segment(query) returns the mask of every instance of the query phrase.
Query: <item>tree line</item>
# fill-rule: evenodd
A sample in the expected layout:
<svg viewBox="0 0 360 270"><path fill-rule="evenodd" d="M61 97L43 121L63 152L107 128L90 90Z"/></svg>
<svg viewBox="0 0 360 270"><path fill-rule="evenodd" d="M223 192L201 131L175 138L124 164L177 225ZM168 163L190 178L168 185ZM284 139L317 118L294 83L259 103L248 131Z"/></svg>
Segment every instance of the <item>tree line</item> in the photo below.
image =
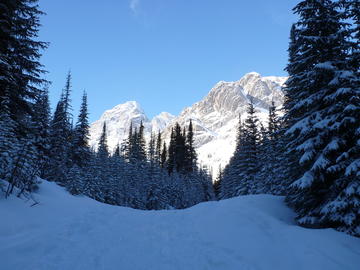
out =
<svg viewBox="0 0 360 270"><path fill-rule="evenodd" d="M179 133L180 126L176 124L168 149L159 132L156 140L152 137L148 146L143 135L144 127L131 127L129 137L122 148L110 154L106 142L106 124L104 127L97 153L88 147L89 129L87 102L87 96L84 91L79 114L74 125L71 103L71 73L67 75L65 86L53 114L51 114L48 93L50 83L43 78L44 71L40 61L41 51L49 45L36 39L40 25L39 17L43 14L39 9L36 0L3 0L0 6L0 137L0 189L6 198L14 193L18 196L26 196L38 188L39 178L55 182L65 187L73 194L82 194L105 203L128 206L143 209L185 208L202 201L215 199L209 174L196 165L196 153L193 147L193 134L191 121L187 131L183 130Z"/></svg>
<svg viewBox="0 0 360 270"><path fill-rule="evenodd" d="M293 10L299 17L298 22L293 25L290 32L289 59L286 70L290 76L284 88L285 100L281 118L274 106L270 106L268 126L263 128L256 115L253 103L249 104L245 120L240 118L235 152L228 165L220 174L214 186L216 194L222 199L240 195L266 193L286 196L286 201L297 213L297 223L307 227L330 227L360 236L360 108L360 0L303 0ZM128 139L111 154L108 149L106 141L106 125L104 125L97 152L88 147L89 131L87 97L84 93L78 117L74 125L71 113L71 74L67 76L66 83L53 115L51 115L48 94L49 82L43 79L44 69L40 62L41 52L49 44L37 40L40 12L36 0L2 0L0 8L0 189L5 197L14 193L18 196L24 196L36 189L40 177L64 186L73 194L81 194L106 203L144 209L185 208L202 201L214 199L214 192L209 175L197 165L193 139L193 127L191 121L185 130L177 124L172 130L168 147L161 134L152 135L149 144L145 142L143 125L130 128Z"/></svg>
<svg viewBox="0 0 360 270"><path fill-rule="evenodd" d="M215 186L217 193L222 198L248 194L267 193L286 196L286 201L297 213L296 221L302 226L314 228L331 227L360 237L360 60L360 2L356 0L331 1L327 0L304 0L294 7L294 11L299 17L299 21L292 26L290 35L289 54L289 62L286 68L289 77L284 88L285 98L282 117L278 117L274 106L270 106L268 129L264 130L256 116L253 104L249 104L245 121L240 122L235 153L229 164L221 173Z"/></svg>
<svg viewBox="0 0 360 270"><path fill-rule="evenodd" d="M160 132L155 136L153 133L147 145L144 136L144 128L142 121L137 128L131 124L127 139L115 148L114 152L110 153L107 145L106 132L106 123L104 123L96 152L92 152L87 162L81 166L74 163L66 175L64 185L74 195L83 194L89 197L105 203L149 210L170 209L183 209L204 201L215 200L215 195L212 184L212 179L206 170L199 168L196 161L196 152L193 146L192 120L187 129L181 129L180 124L175 124L168 148Z"/></svg>

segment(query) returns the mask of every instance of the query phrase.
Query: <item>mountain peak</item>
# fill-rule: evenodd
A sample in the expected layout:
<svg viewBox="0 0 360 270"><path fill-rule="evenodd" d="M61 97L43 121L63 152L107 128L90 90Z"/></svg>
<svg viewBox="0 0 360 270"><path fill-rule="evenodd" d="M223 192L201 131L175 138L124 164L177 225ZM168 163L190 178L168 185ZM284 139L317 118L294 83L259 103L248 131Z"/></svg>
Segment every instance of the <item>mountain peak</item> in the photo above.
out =
<svg viewBox="0 0 360 270"><path fill-rule="evenodd" d="M134 128L138 127L142 121L145 128L145 136L149 136L152 131L155 132L161 131L176 117L166 112L163 112L156 116L150 121L139 103L135 101L127 101L127 102L117 105L111 109L104 112L100 119L91 124L90 133L90 146L95 149L96 149L102 130L103 124L106 123L107 129L107 137L109 149L113 151L117 145L122 143L128 134L130 125L132 124Z"/></svg>
<svg viewBox="0 0 360 270"><path fill-rule="evenodd" d="M254 71L251 72L247 73L242 77L256 76L254 77L261 77L261 74L258 73Z"/></svg>
<svg viewBox="0 0 360 270"><path fill-rule="evenodd" d="M164 111L150 120L149 120L138 102L134 101L130 101L116 106L112 109L105 112L99 120L92 124L90 132L91 136L90 143L92 147L96 148L102 129L103 122L107 122L109 149L114 149L118 143L122 143L128 134L131 122L134 127L138 127L141 121L144 123L146 139L150 137L151 132L163 131L163 138L168 140L171 132L170 126L176 121L183 126L187 126L189 119L193 119L193 125L195 136L195 142L198 152L200 163L209 165L216 170L221 165L226 165L235 148L236 129L239 113L245 116L246 106L252 97L256 108L259 112L259 116L262 120L267 118L267 109L274 99L276 107L283 103L283 93L281 88L287 78L276 76L262 77L258 72L251 72L244 75L240 80L231 82L219 81L211 90L205 98L189 107L185 108L180 115L176 117Z"/></svg>
<svg viewBox="0 0 360 270"><path fill-rule="evenodd" d="M140 104L136 101L127 101L127 102L120 104L116 105L113 109L110 110L117 110L132 109L132 110L136 109L142 111L143 111L143 110Z"/></svg>

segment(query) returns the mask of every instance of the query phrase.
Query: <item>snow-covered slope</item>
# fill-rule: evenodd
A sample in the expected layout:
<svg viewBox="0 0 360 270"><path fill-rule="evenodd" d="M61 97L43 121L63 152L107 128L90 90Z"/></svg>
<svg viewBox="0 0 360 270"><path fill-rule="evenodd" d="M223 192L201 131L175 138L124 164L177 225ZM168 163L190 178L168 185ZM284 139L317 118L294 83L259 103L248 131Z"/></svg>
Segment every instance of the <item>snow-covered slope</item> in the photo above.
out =
<svg viewBox="0 0 360 270"><path fill-rule="evenodd" d="M206 269L211 270L242 269L267 270L271 269L284 270L324 269L329 270L358 270L360 263L360 239L329 229L314 230L298 227L293 222L294 214L283 204L283 198L267 195L245 196L218 202L203 203L185 210L160 211L143 211L127 208L102 204L87 198L71 196L55 183L42 182L39 193L33 196L40 203L30 208L32 201L25 202L15 197L0 200L0 270L59 270L70 269L74 270L123 269L139 270Z"/></svg>
<svg viewBox="0 0 360 270"><path fill-rule="evenodd" d="M144 122L146 136L149 137L150 132L164 131L165 137L169 138L171 127L176 121L183 125L188 125L190 119L193 119L195 134L195 143L199 156L199 162L204 165L209 165L216 172L219 166L225 167L234 150L239 114L245 117L246 106L252 98L261 119L266 121L267 116L267 109L273 100L278 107L283 103L283 94L281 87L286 80L286 77L263 77L255 71L247 74L239 80L234 82L229 82L221 81L215 85L204 99L183 110L179 116L175 117L167 113L162 113L150 121L148 119L138 103L134 102L129 102L117 106L110 110L105 112L99 120L92 124L90 132L91 136L91 146L95 147L100 137L103 122L107 122L108 132L108 142L111 150L127 136L131 120L135 126L139 124L141 120Z"/></svg>

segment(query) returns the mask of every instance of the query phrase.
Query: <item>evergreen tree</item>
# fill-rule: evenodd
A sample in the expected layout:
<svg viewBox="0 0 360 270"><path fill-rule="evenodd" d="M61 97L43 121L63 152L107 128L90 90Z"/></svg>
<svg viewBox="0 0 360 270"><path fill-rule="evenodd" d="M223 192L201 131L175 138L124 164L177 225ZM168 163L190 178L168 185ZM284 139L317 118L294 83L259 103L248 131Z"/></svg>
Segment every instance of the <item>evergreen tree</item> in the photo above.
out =
<svg viewBox="0 0 360 270"><path fill-rule="evenodd" d="M99 142L98 147L98 157L102 158L100 159L104 159L108 158L109 154L107 142L107 137L106 122L104 122L103 125L103 127Z"/></svg>
<svg viewBox="0 0 360 270"><path fill-rule="evenodd" d="M74 165L69 171L67 175L67 180L66 187L69 192L73 195L78 195L83 193L85 188L83 170L76 164L74 164Z"/></svg>
<svg viewBox="0 0 360 270"><path fill-rule="evenodd" d="M343 19L343 23L349 25L349 29L345 29L350 32L349 37L347 41L352 45L349 51L349 60L350 64L354 71L359 77L360 67L360 45L359 47L360 39L360 0L340 0L338 4L339 4L339 11L344 13Z"/></svg>
<svg viewBox="0 0 360 270"><path fill-rule="evenodd" d="M268 123L268 133L272 142L275 142L278 138L278 132L280 128L281 124L280 125L280 120L277 114L276 107L273 101L272 102L270 108L269 106Z"/></svg>
<svg viewBox="0 0 360 270"><path fill-rule="evenodd" d="M157 136L156 143L155 152L155 156L154 156L156 164L159 164L157 165L161 166L161 157L162 153L161 151L162 143L162 139L160 131L159 131Z"/></svg>
<svg viewBox="0 0 360 270"><path fill-rule="evenodd" d="M174 129L172 127L171 131L169 147L167 152L168 156L167 161L167 169L169 174L171 174L173 171L175 167L175 162L176 154L175 156L176 150L176 137Z"/></svg>
<svg viewBox="0 0 360 270"><path fill-rule="evenodd" d="M185 159L184 163L185 161L184 167L185 165L185 171L190 172L192 172L196 170L197 164L197 156L196 151L194 147L194 137L192 121L190 118L190 121L187 134L186 137Z"/></svg>
<svg viewBox="0 0 360 270"><path fill-rule="evenodd" d="M45 178L50 181L65 182L65 176L67 172L67 166L69 158L69 142L67 136L69 132L68 128L69 126L64 107L63 99L61 98L58 103L55 110L53 118L50 125L50 160L45 170Z"/></svg>
<svg viewBox="0 0 360 270"><path fill-rule="evenodd" d="M260 164L260 170L258 186L258 193L268 193L276 195L285 195L287 188L287 184L284 180L284 170L283 166L284 162L283 155L284 157L284 145L281 145L284 143L280 138L281 125L280 118L278 117L276 108L273 102L269 108L268 123L268 130L265 129L261 132L262 136L259 150L260 154L259 160Z"/></svg>
<svg viewBox="0 0 360 270"><path fill-rule="evenodd" d="M40 77L44 72L39 61L41 55L40 50L47 48L47 43L42 42L37 40L38 33L40 25L39 18L43 13L39 9L36 0L22 0L16 1L6 0L1 2L0 13L0 19L1 23L0 30L0 38L1 42L0 49L0 103L8 90L8 107L10 112L10 116L17 124L18 128L16 131L19 136L24 136L24 131L27 131L29 122L28 119L32 117L34 110L33 106L40 91L39 86L47 81Z"/></svg>
<svg viewBox="0 0 360 270"><path fill-rule="evenodd" d="M227 198L240 195L259 193L260 192L259 187L262 183L259 183L259 173L261 164L259 158L260 136L258 127L259 121L256 115L255 109L252 101L248 104L247 113L247 117L243 124L240 120L236 146L234 154L230 160L229 164L225 167L222 182L220 196L222 198Z"/></svg>
<svg viewBox="0 0 360 270"><path fill-rule="evenodd" d="M248 105L247 112L247 116L244 122L243 131L243 138L241 144L241 151L242 153L240 177L241 180L240 185L237 189L237 194L242 195L242 194L257 193L256 186L259 184L255 182L259 179L257 179L257 173L259 169L259 152L260 136L258 127L259 123L252 100Z"/></svg>
<svg viewBox="0 0 360 270"><path fill-rule="evenodd" d="M65 114L69 124L72 122L72 118L71 109L72 111L71 102L71 96L72 78L70 70L67 75L66 80L65 86L63 90L63 94L62 96L64 107Z"/></svg>
<svg viewBox="0 0 360 270"><path fill-rule="evenodd" d="M120 158L121 157L121 153L120 146L118 143L113 154L114 157Z"/></svg>
<svg viewBox="0 0 360 270"><path fill-rule="evenodd" d="M175 135L175 157L174 155L175 165L176 171L179 172L183 170L184 169L185 161L186 150L185 147L185 135L183 131L182 133L181 126L177 123L176 123L174 131Z"/></svg>
<svg viewBox="0 0 360 270"><path fill-rule="evenodd" d="M91 154L88 143L89 139L89 127L87 103L87 96L85 92L83 94L81 107L73 135L72 150L72 162L76 164L79 167L85 167L90 158Z"/></svg>
<svg viewBox="0 0 360 270"><path fill-rule="evenodd" d="M152 166L154 166L156 162L155 161L155 138L153 133L151 133L151 135L148 148L148 154L147 156L149 161Z"/></svg>
<svg viewBox="0 0 360 270"><path fill-rule="evenodd" d="M36 0L24 0L14 1L6 0L1 2L0 9L0 38L1 42L0 47L0 126L0 159L0 176L9 181L9 187L7 191L8 196L16 185L19 188L21 193L25 191L30 191L32 186L35 182L35 177L38 172L39 160L39 155L35 146L38 141L34 138L37 136L34 124L35 103L41 92L40 88L46 81L40 77L44 72L39 61L41 55L40 51L46 48L47 44L37 40L37 35L40 27L39 16L43 14L38 8ZM25 157L30 158L25 163Z"/></svg>
<svg viewBox="0 0 360 270"><path fill-rule="evenodd" d="M33 123L35 131L34 130L35 136L35 146L37 150L38 154L39 169L40 177L45 177L46 173L45 171L51 158L50 149L50 107L48 93L48 86L42 92L42 93L38 95L34 108L34 114Z"/></svg>
<svg viewBox="0 0 360 270"><path fill-rule="evenodd" d="M165 141L164 141L162 150L161 155L160 166L161 168L165 168L167 166L166 161L167 163L167 154L168 156L167 150L167 146Z"/></svg>
<svg viewBox="0 0 360 270"><path fill-rule="evenodd" d="M144 126L142 122L143 121L141 121L139 129L138 137L136 139L137 146L136 147L137 151L136 156L137 154L137 160L142 162L146 161L146 144L144 136Z"/></svg>
<svg viewBox="0 0 360 270"><path fill-rule="evenodd" d="M123 154L127 162L131 162L130 161L132 157L133 149L133 126L132 121L129 128L128 137L123 143L124 146L123 147L124 154Z"/></svg>
<svg viewBox="0 0 360 270"><path fill-rule="evenodd" d="M11 173L10 173L12 169L15 158L19 150L19 142L16 136L16 124L14 120L10 116L9 101L10 103L8 92L5 92L5 96L2 97L0 109L0 179L9 180Z"/></svg>
<svg viewBox="0 0 360 270"><path fill-rule="evenodd" d="M293 10L301 17L293 32L295 42L291 45L293 53L287 69L291 78L287 81L285 110L286 108L285 125L289 128L285 134L289 141L288 145L292 152L296 152L301 155L298 166L292 166L293 174L293 193L287 197L288 203L295 208L298 214L298 222L305 226L329 226L355 229L359 226L356 218L349 225L345 221L348 214L338 203L336 208L334 202L341 197L352 182L347 172L352 171L351 175L357 175L359 168L353 165L358 161L357 140L358 136L356 124L359 120L359 91L355 87L357 79L349 64L347 53L349 49L347 26L341 20L341 14L334 3L328 0L314 1L307 0L299 3ZM356 217L358 209L355 204L351 211Z"/></svg>
<svg viewBox="0 0 360 270"><path fill-rule="evenodd" d="M38 174L39 174L37 166L34 166L33 160L36 160L37 156L36 147L35 149L34 143L30 138L26 138L20 141L20 146L14 161L13 162L8 180L9 183L6 192L6 198L13 192L15 186L19 189L17 196L21 196L25 192L31 192L37 188L37 183L36 179Z"/></svg>

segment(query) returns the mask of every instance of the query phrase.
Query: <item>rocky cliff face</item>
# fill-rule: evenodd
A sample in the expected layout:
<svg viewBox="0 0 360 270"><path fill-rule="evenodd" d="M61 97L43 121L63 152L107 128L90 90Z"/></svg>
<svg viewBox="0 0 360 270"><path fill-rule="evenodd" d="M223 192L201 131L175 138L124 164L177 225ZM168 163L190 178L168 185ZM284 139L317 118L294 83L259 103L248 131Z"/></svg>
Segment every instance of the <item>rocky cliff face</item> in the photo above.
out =
<svg viewBox="0 0 360 270"><path fill-rule="evenodd" d="M183 110L180 115L176 117L168 113L164 112L150 120L148 119L138 103L133 101L119 105L110 110L106 111L99 120L93 123L90 130L91 138L90 142L91 146L95 147L100 136L103 123L106 122L108 129L108 143L111 150L126 138L131 121L134 126L138 126L142 120L145 126L145 133L147 137L150 135L151 131L157 132L159 130L163 132L165 138L169 138L171 127L175 122L179 122L183 126L187 126L191 118L194 124L195 138L195 143L199 157L199 163L212 169L215 174L220 166L223 167L227 164L235 148L235 141L239 116L246 117L246 106L252 99L259 114L261 120L266 121L268 108L273 100L276 106L280 106L283 102L283 93L281 89L286 80L286 77L262 77L257 72L252 72L247 74L239 80L234 82L219 81L204 99Z"/></svg>
<svg viewBox="0 0 360 270"><path fill-rule="evenodd" d="M228 162L235 148L235 142L239 117L246 118L246 106L252 99L258 112L258 116L262 121L266 122L269 106L273 100L276 106L282 105L284 96L281 87L286 82L286 77L262 77L257 73L253 72L247 74L238 81L232 82L227 82L221 81L215 85L204 99L190 107L186 108L175 120L182 125L187 125L191 118L193 120L195 133L195 142L199 156L199 162L204 165L210 166L215 174L219 167L224 167ZM163 131L168 136L170 130L170 126Z"/></svg>

